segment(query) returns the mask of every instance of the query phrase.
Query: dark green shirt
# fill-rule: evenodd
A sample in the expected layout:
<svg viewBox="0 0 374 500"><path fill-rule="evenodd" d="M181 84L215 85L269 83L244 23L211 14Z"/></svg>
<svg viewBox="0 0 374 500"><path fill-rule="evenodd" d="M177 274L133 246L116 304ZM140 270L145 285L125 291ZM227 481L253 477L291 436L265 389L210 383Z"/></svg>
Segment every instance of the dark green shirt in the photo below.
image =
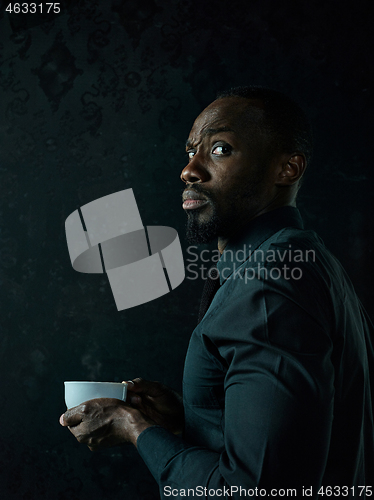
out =
<svg viewBox="0 0 374 500"><path fill-rule="evenodd" d="M189 490L206 487L224 495L232 487L233 497L241 498L239 489L263 488L267 496L272 488L293 488L301 498L303 488L312 488L312 498L323 498L317 494L320 487L337 487L333 491L346 498L365 498L358 486L374 486L373 388L369 386L374 364L372 327L343 268L313 231L304 231L298 209L284 207L255 218L235 239L230 240L218 263L221 285L202 321L192 334L186 358L183 385L185 428L183 439L173 435L161 427L152 427L143 432L138 439L138 450L159 484L162 497L183 498Z"/></svg>

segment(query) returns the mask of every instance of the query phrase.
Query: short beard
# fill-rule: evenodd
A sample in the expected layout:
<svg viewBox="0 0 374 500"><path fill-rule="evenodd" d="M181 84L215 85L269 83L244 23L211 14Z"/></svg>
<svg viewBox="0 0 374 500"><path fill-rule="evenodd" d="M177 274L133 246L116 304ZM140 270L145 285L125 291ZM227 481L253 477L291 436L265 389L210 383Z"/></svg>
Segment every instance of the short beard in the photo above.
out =
<svg viewBox="0 0 374 500"><path fill-rule="evenodd" d="M192 210L187 213L186 234L186 239L189 244L204 244L209 243L220 237L226 237L231 233L233 225L233 220L229 216L230 213L234 213L234 207L227 214L220 214L213 200L211 200L212 213L208 220L201 222L199 219L199 209Z"/></svg>
<svg viewBox="0 0 374 500"><path fill-rule="evenodd" d="M187 218L186 229L186 239L189 244L205 244L211 242L218 237L222 224L220 218L214 209L212 216L205 222L199 222L198 217L198 209L187 214Z"/></svg>
<svg viewBox="0 0 374 500"><path fill-rule="evenodd" d="M186 238L189 244L204 244L209 243L218 238L227 238L231 236L238 220L237 216L238 210L247 200L248 206L248 214L250 214L250 206L259 204L258 197L259 187L261 182L264 177L264 173L258 173L250 178L248 182L248 186L244 186L242 193L228 193L229 202L223 211L213 195L196 184L192 189L197 192L204 194L210 202L212 210L212 214L207 221L199 221L199 208L187 211ZM239 211L243 214L243 208Z"/></svg>

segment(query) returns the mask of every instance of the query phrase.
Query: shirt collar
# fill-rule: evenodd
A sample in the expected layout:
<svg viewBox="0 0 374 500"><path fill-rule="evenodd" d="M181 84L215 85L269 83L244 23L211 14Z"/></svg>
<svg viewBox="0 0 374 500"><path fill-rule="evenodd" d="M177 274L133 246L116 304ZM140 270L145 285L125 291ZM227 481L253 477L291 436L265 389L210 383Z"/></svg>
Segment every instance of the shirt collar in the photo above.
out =
<svg viewBox="0 0 374 500"><path fill-rule="evenodd" d="M271 236L280 230L286 227L294 227L302 229L303 225L302 219L298 209L290 206L286 206L271 211L254 218L229 240L222 255L217 263L217 267L220 274L220 284L222 284L234 271L238 267L249 257L251 253L255 250L266 240Z"/></svg>

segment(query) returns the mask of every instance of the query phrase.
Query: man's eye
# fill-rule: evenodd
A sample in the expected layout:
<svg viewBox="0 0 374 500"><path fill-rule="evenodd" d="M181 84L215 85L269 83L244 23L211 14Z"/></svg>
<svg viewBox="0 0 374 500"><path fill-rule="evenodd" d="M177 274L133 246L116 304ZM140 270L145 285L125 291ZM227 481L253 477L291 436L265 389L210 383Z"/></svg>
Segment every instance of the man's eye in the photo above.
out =
<svg viewBox="0 0 374 500"><path fill-rule="evenodd" d="M231 151L231 147L227 146L217 146L213 148L212 154L219 155L226 155L230 153Z"/></svg>
<svg viewBox="0 0 374 500"><path fill-rule="evenodd" d="M196 152L194 151L188 151L187 153L190 160L193 156L194 156Z"/></svg>

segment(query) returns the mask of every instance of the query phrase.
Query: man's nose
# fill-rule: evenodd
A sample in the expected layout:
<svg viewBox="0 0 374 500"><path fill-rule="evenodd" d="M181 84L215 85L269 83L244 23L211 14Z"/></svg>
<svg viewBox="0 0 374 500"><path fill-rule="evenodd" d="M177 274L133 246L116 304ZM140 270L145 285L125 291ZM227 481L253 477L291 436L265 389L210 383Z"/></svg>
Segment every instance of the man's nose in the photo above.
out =
<svg viewBox="0 0 374 500"><path fill-rule="evenodd" d="M195 154L191 160L183 170L180 177L183 182L188 183L200 183L205 182L209 179L209 174L199 158L199 154Z"/></svg>

